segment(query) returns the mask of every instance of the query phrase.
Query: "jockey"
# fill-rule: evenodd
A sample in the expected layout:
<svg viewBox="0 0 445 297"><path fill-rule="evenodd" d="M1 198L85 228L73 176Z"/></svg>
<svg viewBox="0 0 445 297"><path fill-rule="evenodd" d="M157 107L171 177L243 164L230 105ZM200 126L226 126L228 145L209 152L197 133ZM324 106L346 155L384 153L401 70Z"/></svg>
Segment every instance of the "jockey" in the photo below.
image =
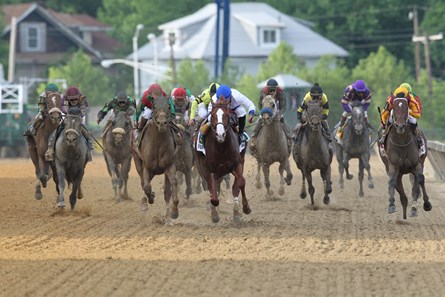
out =
<svg viewBox="0 0 445 297"><path fill-rule="evenodd" d="M363 80L356 80L354 83L346 87L344 94L341 101L342 102L343 112L337 133L338 140L342 138L343 131L347 117L349 116L352 110L351 105L353 101L358 101L363 107L365 118L366 124L370 127L369 121L368 119L367 110L370 104L371 100L371 93L366 84Z"/></svg>
<svg viewBox="0 0 445 297"><path fill-rule="evenodd" d="M243 136L246 120L246 110L247 108L249 117L248 119L249 123L252 123L255 112L255 106L253 102L248 98L236 89L232 89L226 85L222 85L218 87L215 95L212 96L212 99L208 107L208 114L210 115L212 108L212 104L217 102L222 95L226 101L230 101L228 107L237 115L238 121L238 128L239 142L241 143L243 139L242 134ZM208 131L208 128L204 128L203 131ZM208 126L211 124L207 123L206 125Z"/></svg>
<svg viewBox="0 0 445 297"><path fill-rule="evenodd" d="M91 151L93 148L92 143L90 137L90 133L87 129L85 125L85 117L87 114L88 108L88 104L87 97L81 93L79 89L74 86L70 86L66 91L63 100L62 112L67 115L69 107L77 107L80 109L82 118L82 133L87 141L88 149L87 161L90 162L92 161L92 156ZM64 128L64 121L50 136L48 143L48 149L45 155L45 159L48 161L54 161L54 149L55 143L60 133Z"/></svg>
<svg viewBox="0 0 445 297"><path fill-rule="evenodd" d="M420 110L420 113L422 113L423 107L420 97L412 91L412 89L411 85L405 82L400 85L400 87L405 87L414 98L417 102L419 106Z"/></svg>
<svg viewBox="0 0 445 297"><path fill-rule="evenodd" d="M208 113L208 107L210 103L212 96L217 93L216 92L220 85L216 83L212 83L209 87L202 92L201 95L197 96L192 102L190 116L189 125L193 125L196 121L201 122L207 117ZM196 111L198 111L198 114L196 114Z"/></svg>
<svg viewBox="0 0 445 297"><path fill-rule="evenodd" d="M392 118L389 116L392 112L393 106L393 102L395 98L403 98L407 99L409 108L409 113L408 120L414 134L417 138L420 146L424 145L423 140L419 132L417 121L421 116L422 107L413 95L409 91L406 87L400 86L388 97L383 111L381 115L381 129L384 131L381 138L379 139L379 143L384 143L386 135L388 131L389 124L392 123Z"/></svg>
<svg viewBox="0 0 445 297"><path fill-rule="evenodd" d="M309 92L307 92L300 106L297 111L297 124L294 130L295 132L295 142L298 140L302 124L304 124L302 118L302 113L307 107L308 102L313 101L321 101L323 109L322 116L322 126L324 130L326 138L331 141L329 133L329 127L327 122L329 111L329 104L327 95L323 91L321 87L317 82L312 87Z"/></svg>
<svg viewBox="0 0 445 297"><path fill-rule="evenodd" d="M183 114L184 116L184 120L187 121L189 120L188 112L189 112L191 105L190 97L187 93L187 89L180 87L176 88L175 88L172 94L172 100L175 108L175 112L178 111L178 112ZM189 95L191 91L188 91Z"/></svg>
<svg viewBox="0 0 445 297"><path fill-rule="evenodd" d="M112 122L116 113L120 111L128 112L128 115L131 115L130 119L133 127L134 123L134 116L136 109L136 104L135 100L131 97L127 95L125 91L120 92L113 98L98 112L97 117L97 123L99 124L100 122L106 115L110 110L114 110L110 117L106 125L105 124L104 132Z"/></svg>
<svg viewBox="0 0 445 297"><path fill-rule="evenodd" d="M286 101L283 90L278 84L278 83L274 78L268 80L265 87L263 87L261 91L258 105L260 110L262 109L262 102L264 98L268 95L273 96L278 104L278 112L281 112L280 120L283 130L289 143L290 143L291 139L291 133L288 127L285 122L283 115L286 108ZM261 117L260 117L254 130L252 137L251 147L255 147L256 143L256 139L260 130L263 126L263 121Z"/></svg>
<svg viewBox="0 0 445 297"><path fill-rule="evenodd" d="M47 96L51 93L59 93L60 95L57 85L53 83L49 83L45 88L44 92L43 92L39 95L37 104L38 106L38 112L37 114L30 124L27 129L24 133L23 136L35 136L36 134L36 130L41 124L43 120L44 112L47 111L47 107L46 100Z"/></svg>

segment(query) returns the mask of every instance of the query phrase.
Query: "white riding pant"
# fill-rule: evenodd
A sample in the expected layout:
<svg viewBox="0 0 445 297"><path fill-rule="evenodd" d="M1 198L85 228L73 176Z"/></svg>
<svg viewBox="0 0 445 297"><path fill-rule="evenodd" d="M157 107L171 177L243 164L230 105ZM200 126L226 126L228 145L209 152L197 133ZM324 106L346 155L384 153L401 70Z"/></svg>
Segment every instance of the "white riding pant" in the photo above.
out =
<svg viewBox="0 0 445 297"><path fill-rule="evenodd" d="M150 108L146 107L145 107L141 115L141 117L142 117L148 120L151 119L152 115L152 110Z"/></svg>
<svg viewBox="0 0 445 297"><path fill-rule="evenodd" d="M199 103L197 109L197 113L199 120L202 120L206 118L208 114L208 110L207 107L204 102L200 102L202 103Z"/></svg>

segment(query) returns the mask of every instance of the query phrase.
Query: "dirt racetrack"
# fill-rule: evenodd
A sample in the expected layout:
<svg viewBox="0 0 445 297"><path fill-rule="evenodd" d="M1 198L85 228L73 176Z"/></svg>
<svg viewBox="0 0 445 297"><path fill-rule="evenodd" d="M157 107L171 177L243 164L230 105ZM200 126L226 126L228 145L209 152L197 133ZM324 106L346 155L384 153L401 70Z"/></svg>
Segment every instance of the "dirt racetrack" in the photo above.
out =
<svg viewBox="0 0 445 297"><path fill-rule="evenodd" d="M333 162L333 191L330 205L323 206L319 174L315 174L316 188L316 208L309 207L309 199L300 199L301 176L292 160L294 179L291 186L287 186L285 195L276 199L266 199L264 187L258 191L254 186L256 167L250 155L246 162L247 191L253 213L244 216L244 225L236 228L232 223L232 206L224 202L228 192L224 191L220 210L221 222L213 224L206 206L208 194L191 195L193 202L184 205L184 186L181 186L179 217L172 226L163 225L165 206L162 196L162 178L155 177L156 201L146 213L139 210L140 184L133 165L129 185L129 192L134 201L114 202L110 179L102 156L96 155L94 161L87 165L83 186L85 198L78 202L76 211L55 212L55 188L52 180L44 191L44 198L39 201L34 199L34 171L30 159L0 160L0 296L290 296L445 296L445 217L444 184L434 180L432 173L426 170L427 189L434 208L428 214L420 206L419 217L403 220L398 195L396 199L397 213L388 215L387 178L380 160L374 155L371 162L376 188L371 190L365 187L365 198L358 198L357 161L351 161L352 181L345 181L346 190L338 190L337 162ZM273 166L272 190L278 192L277 166Z"/></svg>

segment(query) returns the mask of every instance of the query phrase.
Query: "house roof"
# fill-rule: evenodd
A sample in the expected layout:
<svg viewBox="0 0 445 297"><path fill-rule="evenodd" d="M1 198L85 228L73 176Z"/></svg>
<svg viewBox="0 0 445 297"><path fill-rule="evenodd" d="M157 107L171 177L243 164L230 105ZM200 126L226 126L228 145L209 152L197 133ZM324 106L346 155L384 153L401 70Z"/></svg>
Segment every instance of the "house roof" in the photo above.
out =
<svg viewBox="0 0 445 297"><path fill-rule="evenodd" d="M271 78L273 78L277 81L279 86L283 88L307 88L312 86L312 84L293 75L289 74L278 74ZM268 80L265 80L256 85L259 89L265 86Z"/></svg>
<svg viewBox="0 0 445 297"><path fill-rule="evenodd" d="M9 33L11 29L10 25L12 17L17 17L17 24L33 13L38 13L54 26L64 33L64 35L75 43L80 47L90 52L99 58L102 58L102 54L100 50L110 51L119 47L119 43L114 39L108 36L105 32L111 30L110 26L101 22L90 16L83 14L71 14L61 13L48 9L46 9L35 3L26 3L28 4L4 5L1 7L5 17L5 23L8 24L4 29L2 33L3 36ZM74 30L87 31L92 32L92 44L89 44L72 31Z"/></svg>
<svg viewBox="0 0 445 297"><path fill-rule="evenodd" d="M260 26L276 27L281 29L281 39L292 46L297 56L309 58L325 55L333 55L339 57L344 57L348 55L347 51L326 38L315 32L308 26L307 22L300 22L296 19L285 14L264 3L246 2L242 3L232 3L230 7L230 31L229 56L234 57L266 57L275 49L271 47L259 47L256 35ZM184 17L162 24L158 28L165 31L187 31L180 41L179 45L175 47L175 58L180 59L186 58L199 59L213 58L215 53L216 11L216 3L210 3L194 13ZM153 49L149 43L139 48L138 55L140 59L151 59L153 55ZM169 49L158 46L159 50L158 55L159 59L169 59ZM163 44L163 38L158 36L158 43Z"/></svg>

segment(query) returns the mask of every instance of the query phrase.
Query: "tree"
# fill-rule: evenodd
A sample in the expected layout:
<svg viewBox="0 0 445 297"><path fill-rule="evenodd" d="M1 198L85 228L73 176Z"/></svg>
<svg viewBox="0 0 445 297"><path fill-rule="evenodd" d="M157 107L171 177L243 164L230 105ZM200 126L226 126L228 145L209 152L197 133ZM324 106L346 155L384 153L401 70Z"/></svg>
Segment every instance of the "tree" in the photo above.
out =
<svg viewBox="0 0 445 297"><path fill-rule="evenodd" d="M67 84L79 87L82 93L86 95L90 106L101 106L110 98L115 95L115 91L111 84L109 79L99 67L92 66L91 59L90 57L81 51L77 51L67 64L62 66L49 67L49 80L59 78L63 78L67 80ZM38 89L40 93L44 90L45 85L43 85Z"/></svg>

